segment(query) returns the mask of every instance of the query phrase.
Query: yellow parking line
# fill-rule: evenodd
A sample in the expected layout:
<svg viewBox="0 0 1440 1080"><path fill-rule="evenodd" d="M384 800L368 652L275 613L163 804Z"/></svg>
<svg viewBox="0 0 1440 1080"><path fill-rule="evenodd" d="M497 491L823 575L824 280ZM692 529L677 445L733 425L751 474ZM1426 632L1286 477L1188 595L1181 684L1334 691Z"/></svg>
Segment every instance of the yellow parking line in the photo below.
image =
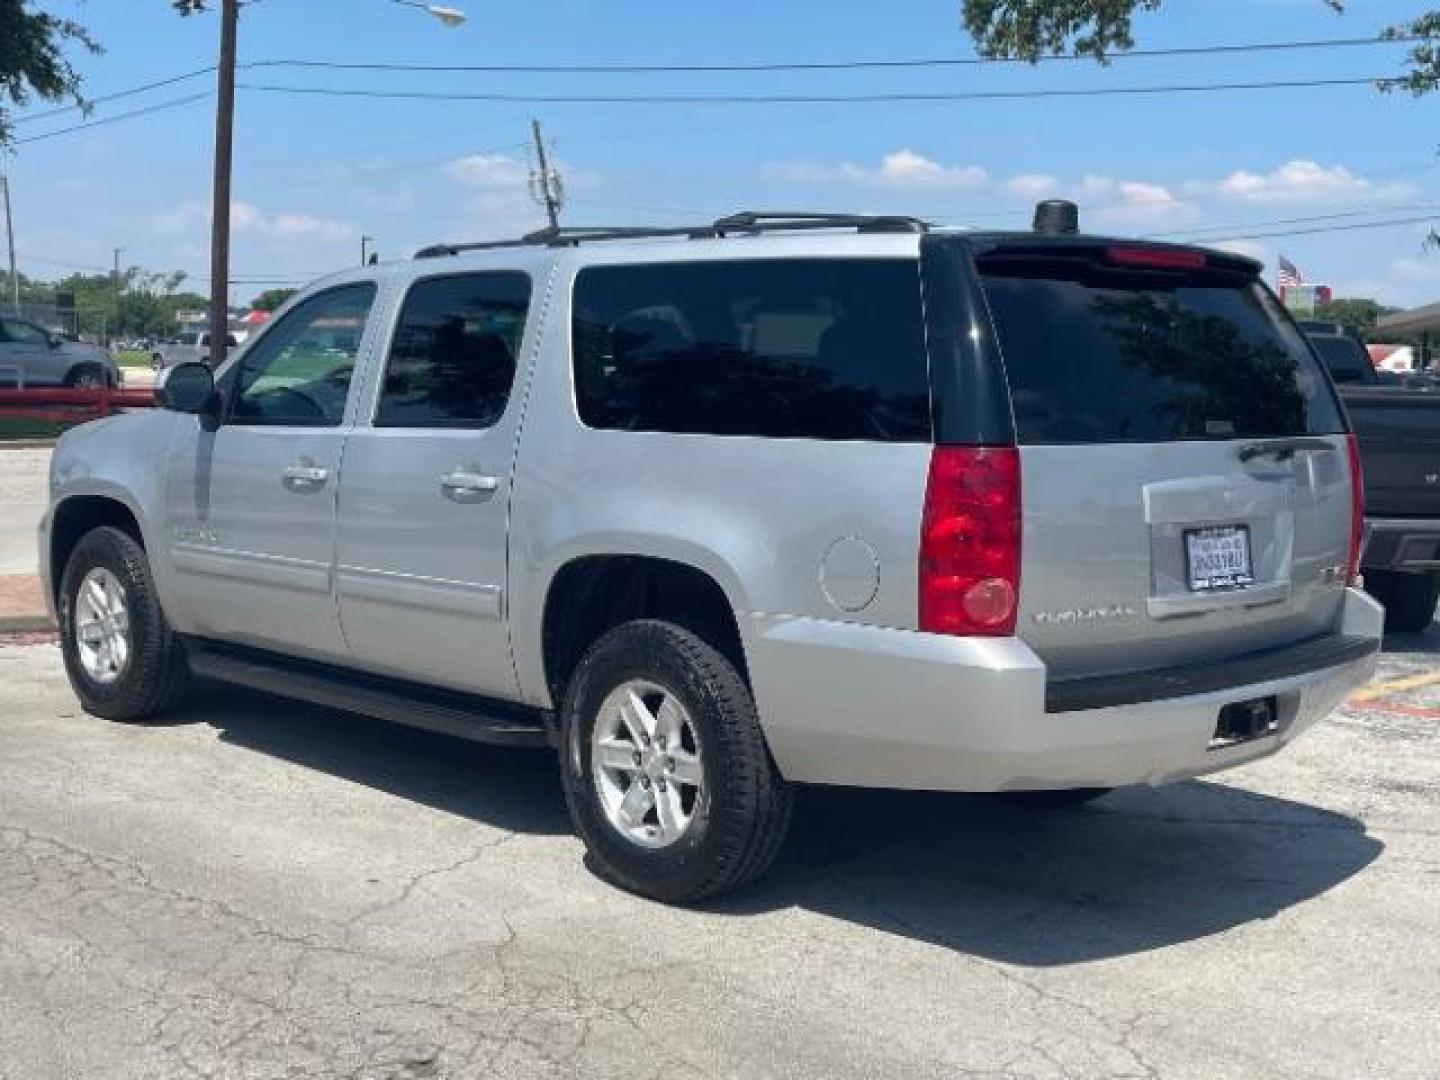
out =
<svg viewBox="0 0 1440 1080"><path fill-rule="evenodd" d="M1353 700L1369 700L1393 693L1416 689L1424 686L1440 683L1440 668L1428 672L1370 684L1351 696Z"/></svg>

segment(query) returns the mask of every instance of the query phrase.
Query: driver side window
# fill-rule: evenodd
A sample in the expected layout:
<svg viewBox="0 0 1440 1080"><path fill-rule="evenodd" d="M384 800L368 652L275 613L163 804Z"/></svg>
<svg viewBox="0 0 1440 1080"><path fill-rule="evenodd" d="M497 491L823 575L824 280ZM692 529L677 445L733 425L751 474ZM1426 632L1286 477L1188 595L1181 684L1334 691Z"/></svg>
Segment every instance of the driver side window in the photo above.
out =
<svg viewBox="0 0 1440 1080"><path fill-rule="evenodd" d="M243 425L337 426L341 423L364 328L377 291L372 283L359 283L330 290L310 298L272 327L239 360L235 393L230 410L230 422Z"/></svg>

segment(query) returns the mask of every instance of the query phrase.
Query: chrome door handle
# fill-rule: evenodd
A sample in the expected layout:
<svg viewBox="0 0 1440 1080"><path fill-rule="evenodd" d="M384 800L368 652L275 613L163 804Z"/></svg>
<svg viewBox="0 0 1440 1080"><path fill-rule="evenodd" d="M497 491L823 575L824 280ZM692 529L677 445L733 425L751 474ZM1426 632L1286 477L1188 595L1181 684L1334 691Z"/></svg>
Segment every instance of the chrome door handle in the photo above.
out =
<svg viewBox="0 0 1440 1080"><path fill-rule="evenodd" d="M499 481L498 477L482 474L475 470L461 468L450 472L440 477L440 485L445 496L456 501L477 501L493 493L498 489Z"/></svg>
<svg viewBox="0 0 1440 1080"><path fill-rule="evenodd" d="M323 487L328 480L330 473L329 469L315 465L309 458L303 458L282 470L282 481L285 486L292 489L307 490Z"/></svg>

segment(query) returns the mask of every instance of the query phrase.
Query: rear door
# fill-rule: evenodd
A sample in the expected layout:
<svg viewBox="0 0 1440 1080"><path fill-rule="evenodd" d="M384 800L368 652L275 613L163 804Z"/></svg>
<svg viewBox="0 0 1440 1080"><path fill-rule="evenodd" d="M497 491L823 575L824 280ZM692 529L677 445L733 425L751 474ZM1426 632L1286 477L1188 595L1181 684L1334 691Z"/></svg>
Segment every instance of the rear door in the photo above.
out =
<svg viewBox="0 0 1440 1080"><path fill-rule="evenodd" d="M1139 670L1211 661L1332 632L1343 595L1351 510L1344 421L1333 390L1294 326L1246 263L1179 249L1061 245L993 250L977 258L980 280L1006 367L1023 467L1024 533L1019 631L1058 677Z"/></svg>
<svg viewBox="0 0 1440 1080"><path fill-rule="evenodd" d="M516 269L435 276L414 282L402 302L380 382L372 425L357 427L347 440L338 509L337 584L341 620L354 662L371 669L493 696L513 697L515 682L505 618L506 536L514 442L523 399L514 389L532 290L531 276Z"/></svg>

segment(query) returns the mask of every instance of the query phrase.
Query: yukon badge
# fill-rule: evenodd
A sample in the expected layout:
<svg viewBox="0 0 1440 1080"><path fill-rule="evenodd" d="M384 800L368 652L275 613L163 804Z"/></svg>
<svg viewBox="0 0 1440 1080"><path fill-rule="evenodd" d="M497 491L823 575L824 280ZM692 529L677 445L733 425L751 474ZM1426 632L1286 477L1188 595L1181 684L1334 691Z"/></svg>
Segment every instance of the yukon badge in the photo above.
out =
<svg viewBox="0 0 1440 1080"><path fill-rule="evenodd" d="M1080 625L1112 620L1134 618L1138 614L1132 606L1122 604L1107 606L1075 608L1058 611L1040 611L1032 615L1034 622L1040 625Z"/></svg>

